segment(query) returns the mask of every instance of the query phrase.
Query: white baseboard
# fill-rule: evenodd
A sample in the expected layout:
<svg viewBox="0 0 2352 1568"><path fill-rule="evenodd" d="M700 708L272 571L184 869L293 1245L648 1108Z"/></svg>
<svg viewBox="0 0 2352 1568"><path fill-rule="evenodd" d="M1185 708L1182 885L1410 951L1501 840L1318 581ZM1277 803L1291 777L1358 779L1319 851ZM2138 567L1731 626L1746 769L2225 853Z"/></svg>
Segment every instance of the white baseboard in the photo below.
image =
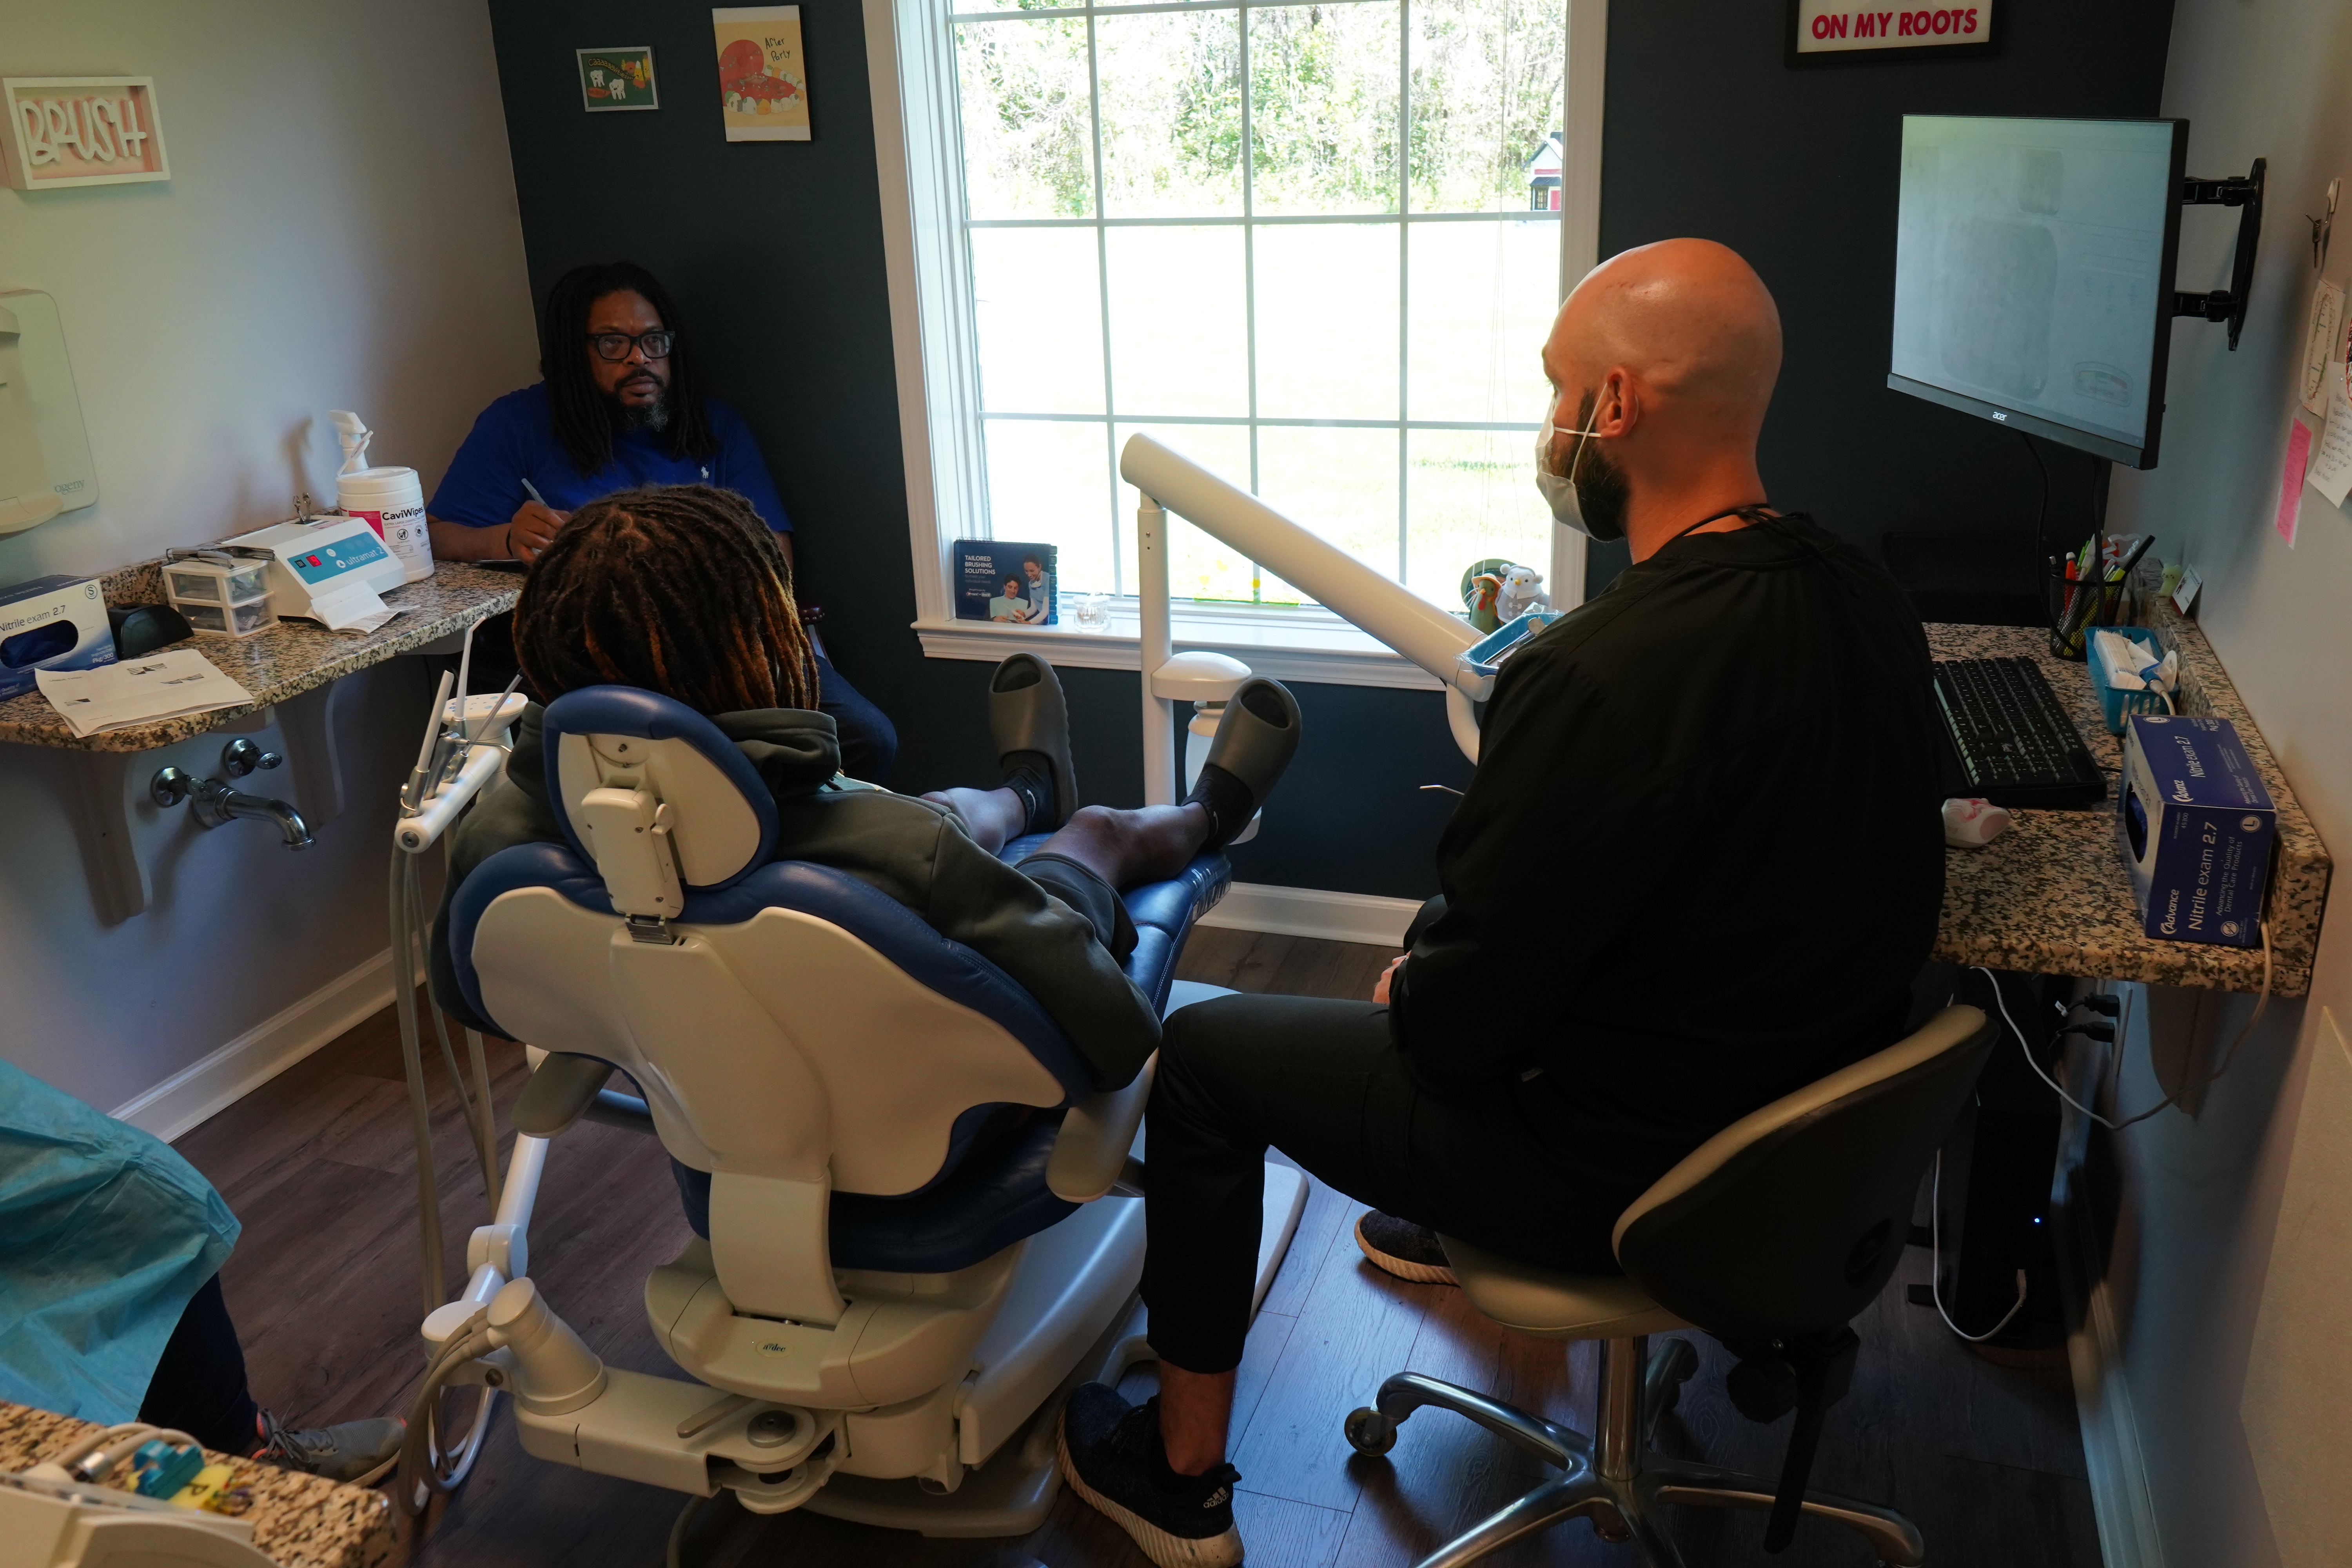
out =
<svg viewBox="0 0 2352 1568"><path fill-rule="evenodd" d="M394 1001L389 947L184 1069L131 1099L111 1113L117 1118L170 1142Z"/></svg>
<svg viewBox="0 0 2352 1568"><path fill-rule="evenodd" d="M1235 882L1223 900L1199 921L1200 925L1394 947L1401 945L1406 929L1422 906L1418 900L1316 889Z"/></svg>
<svg viewBox="0 0 2352 1568"><path fill-rule="evenodd" d="M394 1001L388 948L113 1110L113 1116L170 1142ZM1396 946L1420 905L1416 900L1237 882L1201 924L1321 939Z"/></svg>
<svg viewBox="0 0 2352 1568"><path fill-rule="evenodd" d="M2125 1368L2121 1336L2110 1285L2099 1276L2098 1249L2080 1204L2070 1202L2057 1205L2054 1251L2068 1321L2080 1323L2068 1336L2067 1350L2104 1568L2164 1568L2166 1556ZM2080 1150L2085 1131L2079 1117L2070 1113L2068 1133L2062 1135L2062 1150L2071 1151L2071 1184L2080 1184Z"/></svg>
<svg viewBox="0 0 2352 1568"><path fill-rule="evenodd" d="M2108 1287L2104 1281L2092 1289L2084 1325L2070 1337L2068 1347L2088 1477L2105 1568L2165 1568L2162 1542L2132 1403L2121 1363L2121 1349Z"/></svg>

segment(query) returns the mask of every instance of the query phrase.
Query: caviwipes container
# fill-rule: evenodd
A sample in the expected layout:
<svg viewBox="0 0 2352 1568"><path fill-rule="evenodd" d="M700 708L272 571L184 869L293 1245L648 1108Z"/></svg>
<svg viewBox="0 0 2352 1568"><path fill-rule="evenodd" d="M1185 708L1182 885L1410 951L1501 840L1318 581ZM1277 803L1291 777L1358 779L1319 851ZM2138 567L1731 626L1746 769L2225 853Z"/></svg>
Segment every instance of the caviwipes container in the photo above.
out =
<svg viewBox="0 0 2352 1568"><path fill-rule="evenodd" d="M403 564L405 582L419 582L433 575L434 566L420 483L415 470L404 467L371 467L338 476L338 506L344 514L367 520L390 553Z"/></svg>

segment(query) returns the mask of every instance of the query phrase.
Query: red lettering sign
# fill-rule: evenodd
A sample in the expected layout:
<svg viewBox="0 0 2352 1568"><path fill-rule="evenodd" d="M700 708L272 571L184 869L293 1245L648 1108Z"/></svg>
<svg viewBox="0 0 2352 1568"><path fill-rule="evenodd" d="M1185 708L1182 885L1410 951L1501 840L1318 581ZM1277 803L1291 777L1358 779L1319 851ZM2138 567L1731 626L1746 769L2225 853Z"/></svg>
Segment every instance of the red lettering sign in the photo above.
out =
<svg viewBox="0 0 2352 1568"><path fill-rule="evenodd" d="M1820 0L1800 0L1795 17L1791 58L1815 59L1849 52L1877 56L1900 48L1970 47L1969 52L1982 52L1992 47L1994 6L1990 1L1973 6L1908 10L1849 10Z"/></svg>

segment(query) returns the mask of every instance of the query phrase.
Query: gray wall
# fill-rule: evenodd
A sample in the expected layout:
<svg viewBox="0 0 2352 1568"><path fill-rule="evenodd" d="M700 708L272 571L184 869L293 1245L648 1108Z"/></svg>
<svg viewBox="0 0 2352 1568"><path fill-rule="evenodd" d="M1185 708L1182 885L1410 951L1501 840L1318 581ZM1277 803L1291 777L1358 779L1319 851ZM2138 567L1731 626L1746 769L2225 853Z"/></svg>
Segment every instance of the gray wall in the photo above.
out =
<svg viewBox="0 0 2352 1568"><path fill-rule="evenodd" d="M0 189L0 287L46 289L60 307L102 499L0 543L0 584L59 571L93 574L288 517L297 489L331 498L339 456L324 410L358 409L378 431L375 460L415 465L429 487L479 404L523 377L532 354L520 247L484 16L469 0L408 0L399 6L300 5L287 0L85 0L72 6L7 6L5 66L11 75L152 74L173 173L168 183L36 193ZM152 753L129 783L132 833L153 868L154 907L112 928L96 918L71 825L74 783L58 752L0 745L0 1055L105 1110L122 1103L383 952L391 802L429 698L409 660L356 679L340 703L349 809L299 856L251 824L204 833L184 810L159 813L140 793L154 765L216 773L222 735ZM285 772L261 777L289 794Z"/></svg>
<svg viewBox="0 0 2352 1568"><path fill-rule="evenodd" d="M839 667L896 720L903 744L891 785L910 792L994 778L982 708L987 666L924 658L910 626L915 611L862 12L856 0L803 0L814 129L810 144L726 144L707 79L713 54L709 5L669 0L492 0L491 12L534 298L572 266L625 254L659 273L688 318L714 391L751 423L797 528L803 595L828 608L823 634ZM1436 693L1302 686L1308 742L1285 791L1289 801L1348 798L1346 813L1284 807L1259 841L1233 854L1242 880L1417 898L1436 890L1431 856L1452 796L1418 792L1421 783L1463 784L1468 771L1448 737ZM1142 784L1135 677L1078 669L1064 676L1073 704L1081 793L1108 805L1139 805ZM574 47L619 40L652 43L662 77L663 108L656 113L583 115L572 71Z"/></svg>
<svg viewBox="0 0 2352 1568"><path fill-rule="evenodd" d="M2133 1413L2166 1563L2176 1568L2315 1568L2343 1563L2352 1533L2352 1494L2341 1482L2352 1442L2352 1351L2342 1333L2352 1289L2352 955L2337 913L2323 934L2310 997L2273 1005L2194 1118L2167 1112L2122 1136L2123 1212L2107 1289L2122 1344L2115 1378ZM2189 119L2191 166L2218 174L2268 158L2268 206L2252 309L2240 351L2229 353L2220 330L2187 322L2176 326L2164 456L2158 469L2118 479L2116 525L2152 531L2205 574L2204 626L2323 838L2338 856L2352 850L2352 519L2307 487L2300 490L2298 540L2292 547L2272 528L2315 272L2304 214L2322 212L2328 181L2352 173L2352 11L2335 0L2179 0L2163 112ZM2191 212L2185 229L2180 281L2192 289L2227 286L2233 220ZM2139 1041L2123 1096L2135 1108L2159 1098ZM2352 240L2338 235L2324 276L2352 286ZM2218 1020L2222 1041L2244 1026L2251 999L2232 997Z"/></svg>
<svg viewBox="0 0 2352 1568"><path fill-rule="evenodd" d="M2037 472L2015 433L1887 389L1900 120L1905 113L2140 117L2158 113L2171 0L2084 0L2006 6L2001 53L1982 58L1787 68L1784 6L1704 0L1620 0L1610 9L1601 255L1677 235L1716 238L1745 255L1773 292L1782 315L1787 356L1759 455L1775 505L1808 512L1874 555L1885 532L2031 532L2041 489ZM2077 540L2088 530L2090 458L2044 445L2053 473L2052 533ZM1592 549L1587 582L1595 592L1623 568L1624 547Z"/></svg>

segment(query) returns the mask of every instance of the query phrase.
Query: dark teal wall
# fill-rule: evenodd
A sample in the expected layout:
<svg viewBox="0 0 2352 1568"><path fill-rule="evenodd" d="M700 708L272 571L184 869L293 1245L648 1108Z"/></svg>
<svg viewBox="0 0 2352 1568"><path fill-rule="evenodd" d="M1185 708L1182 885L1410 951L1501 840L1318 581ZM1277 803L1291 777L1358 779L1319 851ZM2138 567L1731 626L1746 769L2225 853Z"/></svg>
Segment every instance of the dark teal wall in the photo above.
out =
<svg viewBox="0 0 2352 1568"><path fill-rule="evenodd" d="M2039 0L2006 5L2001 54L1983 58L1790 68L1785 63L1788 7L1755 0L1620 0L1610 5L1601 255L1677 235L1716 238L1740 251L1760 273L1781 309L1787 356L1759 458L1776 505L1808 511L1875 556L1884 532L2030 532L2040 489L2033 465L2015 433L1887 389L1901 115L1906 113L2126 118L2158 113L2168 49L2171 0ZM2044 443L2053 475L2053 534L2079 539L2087 529L2091 458ZM1588 584L1596 590L1622 569L1622 545L1591 551Z"/></svg>
<svg viewBox="0 0 2352 1568"><path fill-rule="evenodd" d="M853 0L802 0L814 136L809 144L732 143L721 140L709 4L493 0L490 7L534 299L566 268L624 255L655 268L681 302L715 393L738 409L756 432L797 530L805 595L829 610L823 632L838 665L897 721L904 747L891 784L908 791L993 778L982 704L986 666L923 658L909 624L915 613L862 13ZM1453 797L1416 787L1467 781L1435 693L1302 686L1307 742L1261 842L1234 851L1242 879L1413 898L1436 890L1431 854ZM1077 669L1064 676L1073 701L1081 792L1092 800L1129 805L1140 802L1139 715L1133 675ZM573 49L641 42L654 47L663 107L654 112L588 114L580 109Z"/></svg>
<svg viewBox="0 0 2352 1568"><path fill-rule="evenodd" d="M716 391L751 421L798 524L807 594L832 612L824 632L841 667L897 720L905 744L893 784L916 790L988 776L981 665L922 659L917 641L862 15L853 0L803 0L815 136L810 144L727 144L720 137L708 5L667 0L492 0L491 12L534 295L570 266L625 254L658 270L683 303ZM2135 115L2157 110L2170 7L2164 0L2068 0L2013 8L2005 54L1993 59L1790 71L1782 64L1784 6L1706 0L1638 0L1611 7L1601 252L1683 233L1717 237L1749 256L1780 300L1790 351L1763 456L1777 502L1807 509L1871 549L1888 529L1960 531L2030 525L2034 478L2015 439L1979 422L1885 390L1898 121L1904 111ZM1264 842L1235 851L1238 874L1250 880L1410 897L1435 890L1430 857L1453 797L1416 787L1465 781L1434 693L1307 687L1307 744ZM1071 671L1082 791L1094 800L1132 805L1141 795L1134 677ZM580 109L572 50L634 42L655 47L664 106L656 112L588 115ZM2060 456L2053 510L2079 515L2087 503L2088 459ZM1612 577L1622 552L1594 551L1593 586Z"/></svg>

